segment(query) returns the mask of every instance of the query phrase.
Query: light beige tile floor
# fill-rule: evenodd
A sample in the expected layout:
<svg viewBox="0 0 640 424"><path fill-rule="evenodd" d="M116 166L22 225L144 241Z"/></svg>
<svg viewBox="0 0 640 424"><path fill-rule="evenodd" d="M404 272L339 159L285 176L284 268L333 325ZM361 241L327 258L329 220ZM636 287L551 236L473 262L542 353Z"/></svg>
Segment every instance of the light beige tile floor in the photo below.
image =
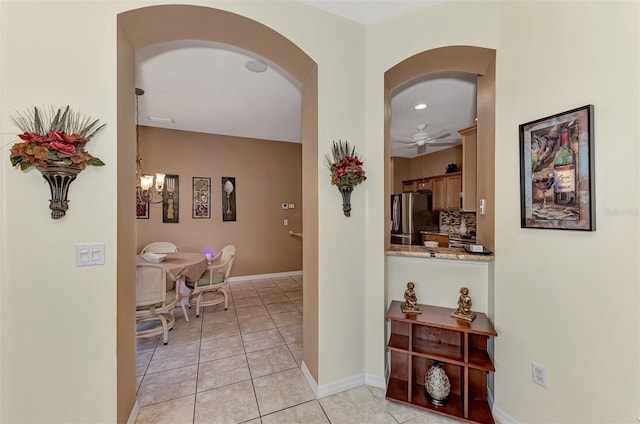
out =
<svg viewBox="0 0 640 424"><path fill-rule="evenodd" d="M445 424L459 422L441 416L385 400L385 389L363 386L316 400L300 369L302 358L302 277L285 277L233 283L230 287L232 296L227 312L222 305L205 308L197 319L193 308L189 310L190 322L184 321L180 307L176 309L176 325L169 335L169 344L165 346L158 337L137 340L137 397L140 410L137 423L170 424L194 423L265 424L359 424L370 423Z"/></svg>

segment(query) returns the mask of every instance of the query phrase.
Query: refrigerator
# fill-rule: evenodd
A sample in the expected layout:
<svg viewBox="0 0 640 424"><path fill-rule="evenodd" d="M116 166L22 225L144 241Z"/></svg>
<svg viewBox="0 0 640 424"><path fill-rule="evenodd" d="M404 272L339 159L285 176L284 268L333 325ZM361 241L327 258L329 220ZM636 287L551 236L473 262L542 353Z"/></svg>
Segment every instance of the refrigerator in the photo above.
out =
<svg viewBox="0 0 640 424"><path fill-rule="evenodd" d="M420 231L438 231L438 212L432 212L432 192L411 192L391 195L391 225L390 244L418 245L422 245L422 237Z"/></svg>

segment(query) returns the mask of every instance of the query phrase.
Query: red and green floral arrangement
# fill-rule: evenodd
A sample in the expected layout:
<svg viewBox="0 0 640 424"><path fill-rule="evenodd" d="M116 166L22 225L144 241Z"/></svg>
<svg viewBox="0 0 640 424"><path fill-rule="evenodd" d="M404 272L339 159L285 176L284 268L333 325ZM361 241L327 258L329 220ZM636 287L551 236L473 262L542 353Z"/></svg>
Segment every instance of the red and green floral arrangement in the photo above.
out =
<svg viewBox="0 0 640 424"><path fill-rule="evenodd" d="M13 166L20 166L20 170L26 170L32 166L44 167L59 165L75 166L83 170L87 165L98 166L103 166L105 162L85 151L85 144L99 131L107 124L98 125L100 121L74 111L68 106L63 108L55 108L43 109L35 107L13 117L12 120L23 133L18 135L22 141L12 145L10 153L10 161Z"/></svg>
<svg viewBox="0 0 640 424"><path fill-rule="evenodd" d="M331 184L339 186L354 186L366 180L365 171L363 168L363 163L358 157L355 147L351 148L348 142L339 140L336 144L334 140L332 148L332 157L325 155L326 162L331 172Z"/></svg>

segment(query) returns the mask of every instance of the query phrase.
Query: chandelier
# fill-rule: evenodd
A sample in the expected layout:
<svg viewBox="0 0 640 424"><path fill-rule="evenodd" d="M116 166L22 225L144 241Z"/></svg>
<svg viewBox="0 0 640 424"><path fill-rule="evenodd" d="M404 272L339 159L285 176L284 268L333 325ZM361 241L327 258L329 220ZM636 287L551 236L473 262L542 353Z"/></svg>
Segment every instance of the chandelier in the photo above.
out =
<svg viewBox="0 0 640 424"><path fill-rule="evenodd" d="M165 180L165 174L160 173L156 173L155 176L150 174L144 174L142 168L143 159L140 154L139 147L139 140L140 136L139 125L139 96L144 95L144 90L135 87L136 105L136 200L137 204L152 203L161 203L163 200L163 191Z"/></svg>

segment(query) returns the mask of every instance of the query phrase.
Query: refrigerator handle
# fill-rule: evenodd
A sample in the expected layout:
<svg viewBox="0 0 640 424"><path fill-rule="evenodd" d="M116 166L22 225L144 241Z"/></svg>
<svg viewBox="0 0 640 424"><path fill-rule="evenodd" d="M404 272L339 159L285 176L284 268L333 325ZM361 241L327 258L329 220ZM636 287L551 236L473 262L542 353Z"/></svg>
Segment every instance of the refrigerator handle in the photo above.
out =
<svg viewBox="0 0 640 424"><path fill-rule="evenodd" d="M393 232L397 232L399 228L400 213L399 196L395 196L393 199L392 217L393 225Z"/></svg>

